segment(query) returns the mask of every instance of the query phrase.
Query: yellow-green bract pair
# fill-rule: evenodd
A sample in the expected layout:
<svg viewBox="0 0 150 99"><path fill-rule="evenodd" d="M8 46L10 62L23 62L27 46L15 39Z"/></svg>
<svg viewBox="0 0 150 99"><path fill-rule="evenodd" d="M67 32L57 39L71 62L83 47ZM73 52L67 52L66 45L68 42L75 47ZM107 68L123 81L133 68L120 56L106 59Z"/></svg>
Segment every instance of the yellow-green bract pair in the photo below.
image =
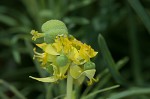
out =
<svg viewBox="0 0 150 99"><path fill-rule="evenodd" d="M66 78L67 75L70 71L70 74L77 82L82 83L85 77L87 77L89 78L88 85L90 85L97 79L94 79L95 71L96 73L95 67L95 63L91 62L91 58L95 57L98 52L96 52L89 46L85 44L84 44L73 37L74 36L69 35L66 27L64 23L58 20L52 20L48 21L42 25L42 29L43 33L38 33L37 31L33 30L31 32L32 36L33 35L32 39L35 40L38 38L44 37L44 42L40 44L35 44L44 51L41 53L36 52L36 50L34 47L34 54L35 52L34 58L37 58L40 63L41 61L41 67L49 72L53 74L53 76L44 78L38 78L30 76L32 78L39 81L44 82L55 82L62 79Z"/></svg>

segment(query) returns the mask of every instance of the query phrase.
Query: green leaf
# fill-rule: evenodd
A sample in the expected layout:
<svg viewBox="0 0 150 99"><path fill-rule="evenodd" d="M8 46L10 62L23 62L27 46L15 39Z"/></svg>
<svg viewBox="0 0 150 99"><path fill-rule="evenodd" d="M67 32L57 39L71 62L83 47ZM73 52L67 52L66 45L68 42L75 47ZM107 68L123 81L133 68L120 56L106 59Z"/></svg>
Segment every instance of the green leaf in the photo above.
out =
<svg viewBox="0 0 150 99"><path fill-rule="evenodd" d="M106 68L100 73L99 74L97 77L98 78L101 80L97 83L96 87L93 88L93 86L90 86L87 88L86 89L82 95L81 97L82 97L86 96L89 92L89 91L93 90L91 91L96 91L101 88L108 82L109 82L109 81L111 77L110 73L109 72L108 68ZM120 69L128 62L129 58L127 57L125 57L121 59L116 63L117 69L118 70ZM94 96L90 98L95 99L96 95L93 95Z"/></svg>
<svg viewBox="0 0 150 99"><path fill-rule="evenodd" d="M75 10L82 7L86 6L94 2L95 1L97 0L82 0L84 1L75 2L69 5L68 8L69 11Z"/></svg>
<svg viewBox="0 0 150 99"><path fill-rule="evenodd" d="M71 24L76 25L74 24L78 25L76 24L82 25L86 25L90 23L88 19L83 17L68 17L70 18L66 17L64 18L64 22L70 25Z"/></svg>
<svg viewBox="0 0 150 99"><path fill-rule="evenodd" d="M107 66L113 77L117 82L118 83L122 85L126 85L126 84L123 78L120 74L116 68L116 65L112 57L110 52L109 51L107 46L105 40L101 34L99 34L98 39L99 46L101 51L101 53L103 57L106 62Z"/></svg>
<svg viewBox="0 0 150 99"><path fill-rule="evenodd" d="M117 88L121 85L117 85L110 87L99 90L93 92L82 98L80 99L91 99L89 98L99 93L103 92L116 88Z"/></svg>
<svg viewBox="0 0 150 99"><path fill-rule="evenodd" d="M15 49L14 48L12 52L15 62L20 63L21 61L21 59L19 51Z"/></svg>
<svg viewBox="0 0 150 99"><path fill-rule="evenodd" d="M1 99L9 99L9 98L6 94L1 91L0 90L0 95Z"/></svg>
<svg viewBox="0 0 150 99"><path fill-rule="evenodd" d="M143 22L149 33L150 35L150 17L147 12L146 12L144 8L141 4L139 0L128 0L128 1L131 6L135 11L139 17L140 17Z"/></svg>
<svg viewBox="0 0 150 99"><path fill-rule="evenodd" d="M137 95L135 96L139 95L140 96L142 94L150 94L150 88L133 88L135 89L130 89L125 91L119 92L118 92L115 94L111 95L108 99L127 99L127 97Z"/></svg>
<svg viewBox="0 0 150 99"><path fill-rule="evenodd" d="M0 14L0 24L2 22L3 23L10 26L16 26L17 24L16 20L15 19L11 17L6 15Z"/></svg>
<svg viewBox="0 0 150 99"><path fill-rule="evenodd" d="M29 77L36 80L37 80L41 82L55 82L59 79L58 78L54 76L42 78L38 78L30 76Z"/></svg>
<svg viewBox="0 0 150 99"><path fill-rule="evenodd" d="M16 89L15 86L12 85L5 81L1 79L0 80L0 84L4 85L6 87L12 91L19 99L26 99L26 97L21 94L23 93L18 92L20 91Z"/></svg>

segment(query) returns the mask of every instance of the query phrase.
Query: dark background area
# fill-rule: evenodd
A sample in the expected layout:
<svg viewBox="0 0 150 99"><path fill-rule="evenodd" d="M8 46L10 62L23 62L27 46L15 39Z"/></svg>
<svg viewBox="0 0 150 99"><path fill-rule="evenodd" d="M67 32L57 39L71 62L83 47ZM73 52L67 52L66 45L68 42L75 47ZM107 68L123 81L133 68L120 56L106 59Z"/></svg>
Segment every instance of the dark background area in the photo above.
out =
<svg viewBox="0 0 150 99"><path fill-rule="evenodd" d="M24 96L28 99L52 99L55 97L60 96L65 94L65 80L60 82L59 84L46 84L33 80L29 78L30 75L41 76L45 76L46 72L41 69L38 62L32 59L33 55L33 48L35 45L31 38L30 30L34 29L40 31L41 31L41 25L46 21L53 19L57 19L63 21L67 26L70 34L85 43L92 46L95 50L99 52L96 58L93 59L96 64L96 76L102 76L98 82L90 87L87 86L86 83L79 87L74 89L78 91L77 96L78 98L82 95L94 92L103 88L118 84L120 87L115 89L94 95L91 99L105 99L110 97L110 99L150 99L150 0L1 0L0 3L0 95L1 99L25 99ZM110 52L115 62L114 72L110 68L111 66L107 62L101 49L101 43L97 42L100 38L100 34L104 37ZM118 61L124 65L120 65L119 74L115 76ZM122 84L121 79L125 80ZM103 71L107 71L106 73Z"/></svg>

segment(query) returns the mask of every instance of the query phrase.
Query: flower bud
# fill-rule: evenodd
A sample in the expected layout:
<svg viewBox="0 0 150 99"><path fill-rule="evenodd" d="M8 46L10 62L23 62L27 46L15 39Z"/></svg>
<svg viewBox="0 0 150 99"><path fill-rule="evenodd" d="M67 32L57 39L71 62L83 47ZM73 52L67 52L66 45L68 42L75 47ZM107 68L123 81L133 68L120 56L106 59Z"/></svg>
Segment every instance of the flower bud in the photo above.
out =
<svg viewBox="0 0 150 99"><path fill-rule="evenodd" d="M42 32L44 32L45 33L44 40L46 43L53 43L56 36L59 35L64 34L68 34L68 31L66 26L62 21L56 20L52 20L45 22L42 26Z"/></svg>
<svg viewBox="0 0 150 99"><path fill-rule="evenodd" d="M56 64L59 66L66 66L68 62L68 60L67 56L63 55L61 55L57 57L56 60Z"/></svg>
<svg viewBox="0 0 150 99"><path fill-rule="evenodd" d="M94 63L90 61L88 63L87 61L84 65L84 70L96 69L95 68L95 63Z"/></svg>

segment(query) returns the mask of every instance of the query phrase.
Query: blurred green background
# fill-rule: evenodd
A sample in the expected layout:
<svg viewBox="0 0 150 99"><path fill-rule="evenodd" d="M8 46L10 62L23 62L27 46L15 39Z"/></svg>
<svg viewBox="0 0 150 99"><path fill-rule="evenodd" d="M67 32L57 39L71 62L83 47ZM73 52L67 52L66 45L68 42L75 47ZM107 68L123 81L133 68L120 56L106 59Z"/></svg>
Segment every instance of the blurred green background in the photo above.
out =
<svg viewBox="0 0 150 99"><path fill-rule="evenodd" d="M30 30L34 29L40 31L41 31L41 25L46 21L52 19L58 19L63 21L67 26L69 30L69 33L76 37L77 39L90 45L100 53L93 60L96 64L96 68L97 70L96 75L100 81L89 87L85 83L81 86L75 85L74 87L76 91L75 94L77 99L150 99L150 0L0 0L0 99L61 99L65 94L65 80L61 81L57 84L52 84L42 83L29 78L30 75L43 77L47 75L47 73L41 69L37 61L32 59L33 55L33 48L35 45L31 38ZM121 85L118 88L103 92L100 93L101 89L112 86L114 85Z"/></svg>

